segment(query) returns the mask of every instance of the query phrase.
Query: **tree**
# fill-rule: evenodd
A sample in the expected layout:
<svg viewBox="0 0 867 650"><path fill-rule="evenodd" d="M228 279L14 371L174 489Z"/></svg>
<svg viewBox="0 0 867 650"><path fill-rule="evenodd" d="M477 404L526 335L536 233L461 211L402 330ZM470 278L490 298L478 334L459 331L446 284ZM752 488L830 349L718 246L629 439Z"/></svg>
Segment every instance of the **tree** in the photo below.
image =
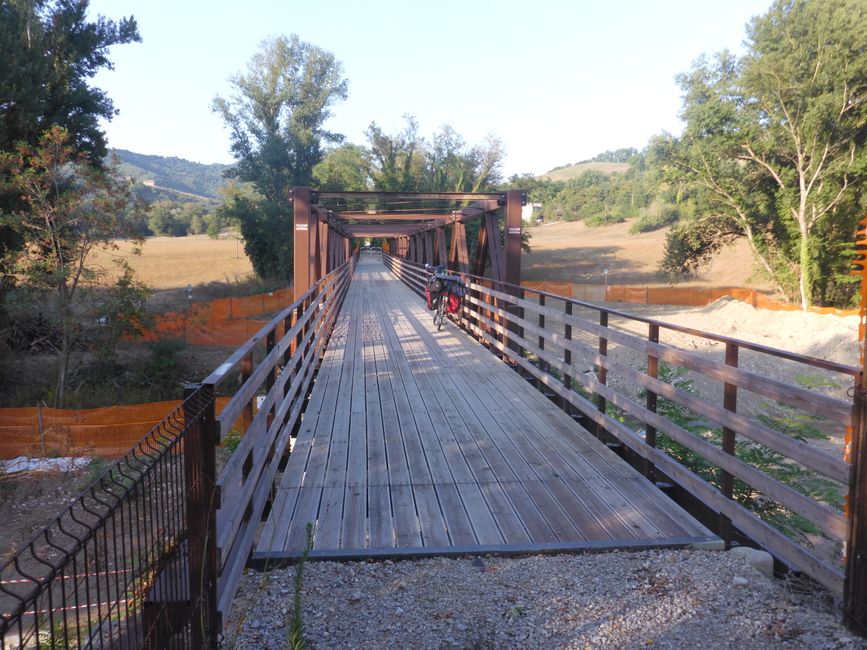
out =
<svg viewBox="0 0 867 650"><path fill-rule="evenodd" d="M113 45L141 41L134 17L123 18L116 23L100 16L93 23L87 20L88 0L3 0L0 4L0 151L13 151L20 141L34 146L48 125L58 125L66 130L71 144L78 151L85 152L92 166L100 166L106 155L106 139L99 123L100 119L110 120L117 112L111 100L102 90L87 85L100 69L114 69L107 50Z"/></svg>
<svg viewBox="0 0 867 650"><path fill-rule="evenodd" d="M22 143L15 154L0 153L0 177L6 179L4 189L15 194L23 208L11 214L4 215L0 223L14 229L26 244L22 249L9 253L4 263L25 288L53 298L52 312L56 317L60 333L60 357L54 401L55 406L63 407L70 357L78 324L77 303L83 285L96 280L99 271L93 264L91 254L95 248L115 248L114 239L127 237L135 239L134 222L123 217L131 203L130 188L110 174L92 167L85 155L75 153L69 132L55 125L44 134L36 148ZM125 273L125 281L131 280Z"/></svg>
<svg viewBox="0 0 867 650"><path fill-rule="evenodd" d="M371 168L370 153L362 146L351 144L344 144L329 151L324 158L313 170L317 187L324 190L341 191L365 191L369 189Z"/></svg>
<svg viewBox="0 0 867 650"><path fill-rule="evenodd" d="M140 41L135 18L129 17L115 23L100 16L94 23L86 20L87 0L0 0L0 152L14 153L19 143L35 146L46 127L55 124L65 128L76 148L86 153L90 165L101 166L106 153L105 136L99 125L99 119L110 120L117 112L104 92L89 85L89 81L100 69L113 67L107 53L111 45ZM14 228L0 226L0 259L13 255L24 243ZM21 209L14 194L0 189L0 214ZM11 275L4 267L0 280L0 294L11 288Z"/></svg>
<svg viewBox="0 0 867 650"><path fill-rule="evenodd" d="M504 153L502 141L494 135L489 135L481 145L468 147L462 137L449 125L444 125L439 133L435 134L425 156L425 176L423 182L426 190L433 191L478 192L496 185L501 181L500 170Z"/></svg>
<svg viewBox="0 0 867 650"><path fill-rule="evenodd" d="M334 104L347 96L347 82L342 76L342 66L331 53L304 42L293 35L279 37L262 43L260 50L251 60L246 73L236 75L230 80L236 92L230 99L215 97L212 107L230 129L231 150L239 163L227 175L256 186L256 194L222 206L222 215L238 220L245 243L245 249L259 275L267 274L292 278L292 211L288 201L288 190L294 186L310 185L314 179L313 168L325 155L324 144L340 142L341 136L323 129Z"/></svg>
<svg viewBox="0 0 867 650"><path fill-rule="evenodd" d="M371 175L375 189L379 191L401 191L416 192L420 190L424 164L423 150L424 142L420 135L417 119L409 115L404 115L407 124L403 130L394 135L385 134L375 122L371 123L366 133L368 139L372 165Z"/></svg>
<svg viewBox="0 0 867 650"><path fill-rule="evenodd" d="M684 92L683 118L686 124L681 140L665 139L655 144L666 150L674 173L702 190L704 210L694 224L706 234L717 231L724 237L745 236L762 268L784 293L799 300L803 309L826 296L843 297L840 288L852 256L825 254L828 247L840 251L842 243L853 241L867 162L867 6L860 0L776 0L766 15L755 18L748 27L748 52L741 60L724 51L711 61L701 58L690 72L677 78ZM683 238L689 238L689 224L672 232L667 251L668 262L684 252ZM699 246L683 258L688 264L709 249ZM712 236L707 245L718 248L721 240Z"/></svg>

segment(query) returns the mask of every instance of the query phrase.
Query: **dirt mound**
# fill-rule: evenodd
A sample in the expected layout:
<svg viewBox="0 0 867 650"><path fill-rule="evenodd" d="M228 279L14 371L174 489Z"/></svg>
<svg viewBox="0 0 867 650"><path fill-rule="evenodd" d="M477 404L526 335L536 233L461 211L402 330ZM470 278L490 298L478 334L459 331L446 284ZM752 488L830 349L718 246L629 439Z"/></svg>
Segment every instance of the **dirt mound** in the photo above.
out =
<svg viewBox="0 0 867 650"><path fill-rule="evenodd" d="M679 324L810 356L856 366L859 360L858 343L858 317L827 315L796 311L773 311L756 308L727 296L701 308L668 308L670 316L663 319Z"/></svg>

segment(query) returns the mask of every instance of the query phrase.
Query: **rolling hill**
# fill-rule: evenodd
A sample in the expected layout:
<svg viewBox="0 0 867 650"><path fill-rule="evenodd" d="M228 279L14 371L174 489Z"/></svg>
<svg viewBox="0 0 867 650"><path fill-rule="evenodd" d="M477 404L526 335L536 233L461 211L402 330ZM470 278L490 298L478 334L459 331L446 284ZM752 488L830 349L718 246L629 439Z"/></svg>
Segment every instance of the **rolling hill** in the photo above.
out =
<svg viewBox="0 0 867 650"><path fill-rule="evenodd" d="M120 164L120 171L123 176L132 178L141 184L140 192L146 200L150 200L149 195L157 196L161 190L176 200L203 199L216 199L218 195L218 188L226 182L223 174L232 165L197 163L174 157L141 154L121 149L110 149L109 156L116 156Z"/></svg>
<svg viewBox="0 0 867 650"><path fill-rule="evenodd" d="M583 162L556 168L543 174L536 178L554 181L566 181L576 178L585 172L592 170L599 171L606 174L626 172L630 166L628 163L616 162Z"/></svg>

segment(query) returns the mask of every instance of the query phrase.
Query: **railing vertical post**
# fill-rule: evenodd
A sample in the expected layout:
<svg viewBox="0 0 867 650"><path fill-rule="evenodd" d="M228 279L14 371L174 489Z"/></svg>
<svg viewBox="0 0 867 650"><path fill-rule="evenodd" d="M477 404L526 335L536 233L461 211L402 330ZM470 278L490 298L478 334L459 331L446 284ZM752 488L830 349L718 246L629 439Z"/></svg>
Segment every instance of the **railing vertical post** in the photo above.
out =
<svg viewBox="0 0 867 650"><path fill-rule="evenodd" d="M241 385L245 384L252 374L254 362L253 357L253 350L251 349L243 358L241 364ZM255 395L245 405L241 415L242 425L242 431L246 432L252 422L254 415L254 409L253 405L255 400Z"/></svg>
<svg viewBox="0 0 867 650"><path fill-rule="evenodd" d="M538 324L540 331L537 342L540 349L544 351L545 347L545 338L542 333L545 327L545 317L543 313L538 313ZM540 358L539 361L539 369L544 372L548 372L548 364ZM545 307L546 301L545 295L540 293L538 296L538 303L540 307ZM522 296L526 298L525 292L522 289Z"/></svg>
<svg viewBox="0 0 867 650"><path fill-rule="evenodd" d="M865 455L867 451L867 372L861 371L854 397L854 420L849 455L853 464L853 472L847 502L847 510L850 522L849 535L846 553L846 577L844 585L844 618L848 628L862 635L867 634L867 459Z"/></svg>
<svg viewBox="0 0 867 650"><path fill-rule="evenodd" d="M214 385L201 384L185 386L184 415L186 434L184 445L184 459L187 495L187 579L189 583L189 601L193 616L190 621L191 647L216 649L219 624L217 608L217 586L218 564L216 549L216 454L217 434Z"/></svg>
<svg viewBox="0 0 867 650"><path fill-rule="evenodd" d="M659 359L655 354L649 353L647 360L647 373L649 377L656 379L659 374ZM652 448L656 448L657 442L656 436L657 432L655 427L645 423L645 443ZM657 410L657 394L650 390L646 390L646 408L654 414ZM643 464L644 474L649 480L654 481L654 476L655 468L653 463L645 458ZM652 343L659 343L659 326L652 323L649 326L648 340Z"/></svg>
<svg viewBox="0 0 867 650"><path fill-rule="evenodd" d="M265 385L266 389L266 394L269 393L276 380L277 372L277 365L274 364L269 371L266 377ZM276 344L276 324L273 329L266 335L266 355L270 353L274 348ZM270 426L273 421L273 415L277 401L273 400L272 405L269 410L268 421L268 426Z"/></svg>
<svg viewBox="0 0 867 650"><path fill-rule="evenodd" d="M737 412L737 385L726 382L724 385L723 406L726 411ZM723 427L722 440L722 449L726 454L734 455L736 446L736 432L727 427ZM729 518L721 514L719 520L719 533L727 548L731 546L732 536L732 522ZM727 498L732 499L734 491L734 477L728 472L720 469L721 491ZM726 365L737 368L739 362L738 357L739 349L737 345L731 342L726 342L725 361Z"/></svg>
<svg viewBox="0 0 867 650"><path fill-rule="evenodd" d="M853 263L852 274L860 276L859 342L861 371L854 389L853 406L853 421L851 430L847 431L847 445L845 456L852 466L846 510L849 520L849 532L846 549L846 569L844 585L844 620L847 627L861 635L867 635L867 216L860 223L860 227L856 234L856 257Z"/></svg>
<svg viewBox="0 0 867 650"><path fill-rule="evenodd" d="M600 333L598 344L598 354L601 356L607 356L608 348L608 339ZM595 365L598 382L606 386L607 382L607 369L599 364ZM596 394L597 409L604 414L607 409L607 401L602 395ZM599 323L602 328L608 328L608 312L602 309L599 314ZM596 429L597 436L602 435L601 427L597 424Z"/></svg>
<svg viewBox="0 0 867 650"><path fill-rule="evenodd" d="M564 326L564 335L567 342L572 340L572 325L567 323ZM572 362L572 352L568 347L564 349L564 362L568 367ZM563 381L565 387L567 391L572 389L572 377L568 374L564 374ZM568 300L565 301L565 313L567 316L571 316L573 312L573 304ZM564 400L564 406L567 404Z"/></svg>

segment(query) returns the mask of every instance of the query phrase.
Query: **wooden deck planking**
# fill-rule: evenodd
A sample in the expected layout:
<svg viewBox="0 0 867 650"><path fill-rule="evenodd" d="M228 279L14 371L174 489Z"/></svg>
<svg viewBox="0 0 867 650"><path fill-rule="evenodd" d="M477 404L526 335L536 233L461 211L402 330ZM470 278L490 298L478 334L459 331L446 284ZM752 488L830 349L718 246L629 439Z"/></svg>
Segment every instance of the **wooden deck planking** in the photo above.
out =
<svg viewBox="0 0 867 650"><path fill-rule="evenodd" d="M314 525L314 556L347 557L388 554L469 552L474 549L516 551L593 548L715 542L715 537L499 360L449 323L437 333L422 302L377 262L365 261L358 266L319 372L310 401L253 559L296 557L303 550L308 522Z"/></svg>

